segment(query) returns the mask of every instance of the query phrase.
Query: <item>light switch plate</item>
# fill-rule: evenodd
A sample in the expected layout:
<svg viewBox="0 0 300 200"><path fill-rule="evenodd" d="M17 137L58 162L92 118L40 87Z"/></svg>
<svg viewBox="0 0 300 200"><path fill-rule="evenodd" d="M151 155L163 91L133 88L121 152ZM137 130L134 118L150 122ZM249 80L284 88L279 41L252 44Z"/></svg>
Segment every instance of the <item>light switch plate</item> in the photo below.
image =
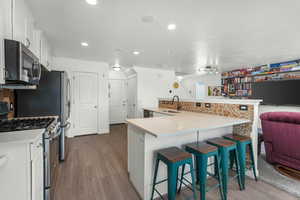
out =
<svg viewBox="0 0 300 200"><path fill-rule="evenodd" d="M246 105L240 105L239 108L241 111L247 111L248 110L248 106Z"/></svg>

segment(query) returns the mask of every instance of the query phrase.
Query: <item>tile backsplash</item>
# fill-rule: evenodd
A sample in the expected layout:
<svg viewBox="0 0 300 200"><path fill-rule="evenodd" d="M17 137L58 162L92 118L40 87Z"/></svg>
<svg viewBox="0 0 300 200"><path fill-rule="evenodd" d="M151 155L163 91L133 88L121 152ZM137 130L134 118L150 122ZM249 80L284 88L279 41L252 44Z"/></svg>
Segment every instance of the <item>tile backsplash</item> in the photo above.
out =
<svg viewBox="0 0 300 200"><path fill-rule="evenodd" d="M2 101L7 102L10 106L10 104L14 105L14 94L13 90L7 89L0 89L0 101ZM14 117L14 113L13 109L10 113L9 111L8 118L12 118Z"/></svg>

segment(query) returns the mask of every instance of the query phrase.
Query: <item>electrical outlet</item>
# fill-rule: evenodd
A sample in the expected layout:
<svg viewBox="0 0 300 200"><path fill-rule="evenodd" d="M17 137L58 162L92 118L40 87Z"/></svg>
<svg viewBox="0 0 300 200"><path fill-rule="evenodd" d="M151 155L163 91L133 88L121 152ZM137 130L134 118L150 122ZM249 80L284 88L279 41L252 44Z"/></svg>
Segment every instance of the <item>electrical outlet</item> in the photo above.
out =
<svg viewBox="0 0 300 200"><path fill-rule="evenodd" d="M207 108L211 108L211 104L209 103L205 103L205 107Z"/></svg>

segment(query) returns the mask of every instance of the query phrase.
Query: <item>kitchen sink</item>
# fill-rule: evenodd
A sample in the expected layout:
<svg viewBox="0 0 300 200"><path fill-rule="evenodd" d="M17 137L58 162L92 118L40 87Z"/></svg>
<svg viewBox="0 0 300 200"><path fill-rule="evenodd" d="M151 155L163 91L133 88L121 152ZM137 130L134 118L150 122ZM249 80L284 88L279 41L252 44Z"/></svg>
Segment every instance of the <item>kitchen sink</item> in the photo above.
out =
<svg viewBox="0 0 300 200"><path fill-rule="evenodd" d="M165 110L162 112L173 113L181 113L179 111L171 110Z"/></svg>

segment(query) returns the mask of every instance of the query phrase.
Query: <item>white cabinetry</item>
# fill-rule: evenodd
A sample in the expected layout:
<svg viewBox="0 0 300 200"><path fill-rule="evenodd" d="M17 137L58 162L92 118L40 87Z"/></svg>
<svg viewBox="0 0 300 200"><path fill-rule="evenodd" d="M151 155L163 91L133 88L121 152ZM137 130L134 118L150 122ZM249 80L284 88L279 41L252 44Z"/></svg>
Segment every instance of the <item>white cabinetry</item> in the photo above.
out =
<svg viewBox="0 0 300 200"><path fill-rule="evenodd" d="M36 30L35 25L35 21L33 17L24 0L10 0L13 2L12 5L12 10L13 16L12 14L13 39L21 42L33 52L38 56L39 55L39 51L40 41L36 39L35 34Z"/></svg>
<svg viewBox="0 0 300 200"><path fill-rule="evenodd" d="M25 43L24 43L32 52L36 52L36 49L38 44L35 42L38 42L39 41L35 41L34 35L35 33L35 23L33 18L31 14L28 12L25 23ZM36 56L38 56L37 53Z"/></svg>
<svg viewBox="0 0 300 200"><path fill-rule="evenodd" d="M41 31L36 29L35 20L32 14L28 8L25 0L0 0L0 84L4 84L4 44L3 39L12 39L21 42L31 50L36 56L40 58L40 62L46 67L50 70L51 63L52 59L51 53L50 46L45 36Z"/></svg>
<svg viewBox="0 0 300 200"><path fill-rule="evenodd" d="M43 199L43 190L44 192L43 184L44 186L43 179L43 147L42 149L43 144L42 141L40 141L35 144L32 144L31 147L31 182L32 186L31 189L32 199L30 200L39 200Z"/></svg>
<svg viewBox="0 0 300 200"><path fill-rule="evenodd" d="M0 84L4 84L5 80L4 73L4 64L5 66L4 59L4 39L6 38L11 39L12 37L12 1L10 0L1 0L0 3Z"/></svg>
<svg viewBox="0 0 300 200"><path fill-rule="evenodd" d="M40 60L41 64L49 70L51 70L51 60L52 62L51 50L50 46L46 37L45 34L41 34L41 43Z"/></svg>
<svg viewBox="0 0 300 200"><path fill-rule="evenodd" d="M42 200L44 191L43 186L44 179L43 178L43 154L42 137L42 133L32 142L20 142L0 143L0 150L0 192L1 196L0 199L13 200Z"/></svg>
<svg viewBox="0 0 300 200"><path fill-rule="evenodd" d="M0 84L4 84L5 80L4 73L4 42L3 44L4 38L4 17L1 15L3 10L1 7L2 6L0 3L0 48L1 46L0 51Z"/></svg>
<svg viewBox="0 0 300 200"><path fill-rule="evenodd" d="M21 42L26 45L27 45L26 38L26 24L28 12L28 10L24 0L12 0L13 2L13 8L12 13L13 13L12 17L13 35L13 39Z"/></svg>
<svg viewBox="0 0 300 200"><path fill-rule="evenodd" d="M144 196L144 178L145 158L145 134L141 133L136 127L129 125L128 138L128 168L130 179L136 187L136 189L140 195L140 196Z"/></svg>

